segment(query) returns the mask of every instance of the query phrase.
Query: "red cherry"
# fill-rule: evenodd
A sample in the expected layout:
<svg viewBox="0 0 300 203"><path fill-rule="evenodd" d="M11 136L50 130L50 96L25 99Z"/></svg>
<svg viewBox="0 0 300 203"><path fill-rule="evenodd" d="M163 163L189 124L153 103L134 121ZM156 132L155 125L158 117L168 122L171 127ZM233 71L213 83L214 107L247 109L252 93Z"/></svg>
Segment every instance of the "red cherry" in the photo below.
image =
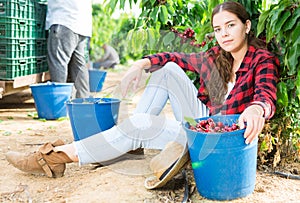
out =
<svg viewBox="0 0 300 203"><path fill-rule="evenodd" d="M207 121L207 122L211 123L209 122L214 122L212 118L208 118Z"/></svg>
<svg viewBox="0 0 300 203"><path fill-rule="evenodd" d="M211 128L215 128L216 125L215 122L213 122L209 123L209 124Z"/></svg>
<svg viewBox="0 0 300 203"><path fill-rule="evenodd" d="M215 132L220 132L220 127L217 126L214 128Z"/></svg>
<svg viewBox="0 0 300 203"><path fill-rule="evenodd" d="M205 120L199 120L196 125L197 126L190 126L190 129L199 132L204 132L208 133L219 132L231 132L237 130L239 130L239 127L237 123L234 123L230 126L226 125L221 121L216 122L211 118L209 118Z"/></svg>
<svg viewBox="0 0 300 203"><path fill-rule="evenodd" d="M201 126L203 127L208 123L207 120L201 120L200 123Z"/></svg>
<svg viewBox="0 0 300 203"><path fill-rule="evenodd" d="M225 127L224 126L224 125L220 120L218 123L217 121L217 126L221 128Z"/></svg>
<svg viewBox="0 0 300 203"><path fill-rule="evenodd" d="M237 123L233 123L232 126L233 130L238 130L239 128L238 124Z"/></svg>

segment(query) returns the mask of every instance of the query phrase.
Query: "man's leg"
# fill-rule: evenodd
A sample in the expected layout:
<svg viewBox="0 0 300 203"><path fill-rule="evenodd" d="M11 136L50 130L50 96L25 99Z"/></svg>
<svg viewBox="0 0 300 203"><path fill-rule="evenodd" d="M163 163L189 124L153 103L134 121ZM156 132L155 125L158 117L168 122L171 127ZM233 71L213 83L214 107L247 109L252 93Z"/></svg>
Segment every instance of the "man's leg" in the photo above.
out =
<svg viewBox="0 0 300 203"><path fill-rule="evenodd" d="M89 89L89 76L88 69L86 66L86 60L84 54L84 52L86 44L86 37L78 35L77 35L74 40L77 41L77 45L74 51L70 61L69 66L71 77L71 79L74 83L74 85L76 89L76 97L79 98L86 98L90 96L91 95Z"/></svg>
<svg viewBox="0 0 300 203"><path fill-rule="evenodd" d="M77 45L73 43L70 39L70 36L74 35L73 34L73 32L65 27L61 25L52 25L49 31L49 34L47 43L48 57L49 70L52 82L67 82L68 70L68 64L72 55L73 51Z"/></svg>

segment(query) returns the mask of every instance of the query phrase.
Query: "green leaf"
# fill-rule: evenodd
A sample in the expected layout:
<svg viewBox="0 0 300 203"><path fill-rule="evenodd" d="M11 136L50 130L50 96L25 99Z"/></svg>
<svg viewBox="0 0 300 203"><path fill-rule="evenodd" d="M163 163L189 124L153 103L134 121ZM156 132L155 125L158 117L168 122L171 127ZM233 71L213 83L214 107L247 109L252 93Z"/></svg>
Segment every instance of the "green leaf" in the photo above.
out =
<svg viewBox="0 0 300 203"><path fill-rule="evenodd" d="M156 0L150 0L151 6L155 6L154 5L156 2Z"/></svg>
<svg viewBox="0 0 300 203"><path fill-rule="evenodd" d="M266 11L264 12L260 15L259 20L257 27L257 36L263 32L265 28L265 25L267 21L268 20L266 20L268 16L269 18L269 15L270 11Z"/></svg>
<svg viewBox="0 0 300 203"><path fill-rule="evenodd" d="M140 17L147 17L148 15L149 10L144 10L140 15Z"/></svg>
<svg viewBox="0 0 300 203"><path fill-rule="evenodd" d="M299 63L298 59L300 55L299 56L300 50L300 44L296 45L295 45L290 48L289 49L285 57L286 57L286 62L289 68L289 75L293 75L294 74L297 72L298 63Z"/></svg>
<svg viewBox="0 0 300 203"><path fill-rule="evenodd" d="M177 3L180 10L183 6L182 0L177 0Z"/></svg>
<svg viewBox="0 0 300 203"><path fill-rule="evenodd" d="M197 122L195 121L196 120L190 117L184 117L185 120L192 126L196 126L197 124Z"/></svg>
<svg viewBox="0 0 300 203"><path fill-rule="evenodd" d="M5 136L9 136L13 134L12 133L8 131L6 131L2 134Z"/></svg>
<svg viewBox="0 0 300 203"><path fill-rule="evenodd" d="M297 19L300 18L300 7L299 7L297 8L296 8L292 15L285 24L283 28L284 33L285 32L291 29L292 29L295 24L296 23L300 20Z"/></svg>
<svg viewBox="0 0 300 203"><path fill-rule="evenodd" d="M264 139L261 143L260 150L263 151L267 151L268 149L268 147L265 140Z"/></svg>
<svg viewBox="0 0 300 203"><path fill-rule="evenodd" d="M169 6L167 7L169 14L173 15L174 14L175 14L176 11L175 10L173 6Z"/></svg>
<svg viewBox="0 0 300 203"><path fill-rule="evenodd" d="M160 9L159 16L160 21L164 24L167 24L168 18L168 11L165 5L161 5Z"/></svg>
<svg viewBox="0 0 300 203"><path fill-rule="evenodd" d="M149 15L151 19L152 19L154 23L156 23L158 14L158 7L155 7L150 13L150 15Z"/></svg>
<svg viewBox="0 0 300 203"><path fill-rule="evenodd" d="M160 32L161 24L162 23L158 21L155 26L155 28L156 32Z"/></svg>
<svg viewBox="0 0 300 203"><path fill-rule="evenodd" d="M290 11L288 9L287 12L286 10L282 16L281 15L278 21L276 23L274 33L275 35L279 33L281 30L282 32L282 29L283 25L286 21L291 15Z"/></svg>
<svg viewBox="0 0 300 203"><path fill-rule="evenodd" d="M269 21L266 26L266 31L267 29L266 36L266 41L267 43L271 41L270 40L274 37L274 35L271 28L272 24L273 23Z"/></svg>
<svg viewBox="0 0 300 203"><path fill-rule="evenodd" d="M175 33L174 32L170 32L164 36L163 41L163 42L165 46L171 44L171 43L175 38Z"/></svg>
<svg viewBox="0 0 300 203"><path fill-rule="evenodd" d="M299 40L300 30L300 22L299 20L295 28L292 32L291 38L292 42L297 42L295 41Z"/></svg>
<svg viewBox="0 0 300 203"><path fill-rule="evenodd" d="M136 31L133 34L133 48L135 52L140 52L138 51L142 50L146 42L147 34L145 30L144 29L140 29Z"/></svg>
<svg viewBox="0 0 300 203"><path fill-rule="evenodd" d="M131 46L132 38L134 30L132 29L133 30L129 30L127 36L127 40Z"/></svg>
<svg viewBox="0 0 300 203"><path fill-rule="evenodd" d="M156 42L155 34L155 30L152 28L148 28L147 31L148 37L147 35L148 39L148 43L149 47L150 50L154 49Z"/></svg>
<svg viewBox="0 0 300 203"><path fill-rule="evenodd" d="M68 119L68 117L60 117L56 120L59 121L69 120Z"/></svg>
<svg viewBox="0 0 300 203"><path fill-rule="evenodd" d="M37 118L38 117L38 113L36 112L30 112L26 115L29 117Z"/></svg>
<svg viewBox="0 0 300 203"><path fill-rule="evenodd" d="M119 1L117 0L110 0L109 5L112 11L114 11L117 3Z"/></svg>
<svg viewBox="0 0 300 203"><path fill-rule="evenodd" d="M136 23L135 27L137 28L141 28L142 27L144 22L142 18L139 18Z"/></svg>
<svg viewBox="0 0 300 203"><path fill-rule="evenodd" d="M279 9L275 9L270 12L270 18L271 18L269 22L270 22L270 27L272 31L272 34L275 35L276 25L280 18L281 14L284 10L286 8L282 7L277 8Z"/></svg>
<svg viewBox="0 0 300 203"><path fill-rule="evenodd" d="M131 29L128 33L126 39L127 37L127 42L131 50L132 47L132 45L133 37L134 29Z"/></svg>
<svg viewBox="0 0 300 203"><path fill-rule="evenodd" d="M120 0L120 9L124 9L126 0ZM130 2L131 2L131 1L130 0Z"/></svg>
<svg viewBox="0 0 300 203"><path fill-rule="evenodd" d="M288 97L286 84L284 82L280 82L279 84L278 82L277 89L277 103L283 105L281 106L287 107L288 105Z"/></svg>
<svg viewBox="0 0 300 203"><path fill-rule="evenodd" d="M175 42L174 40L174 44L180 44L181 38L180 37L176 37Z"/></svg>

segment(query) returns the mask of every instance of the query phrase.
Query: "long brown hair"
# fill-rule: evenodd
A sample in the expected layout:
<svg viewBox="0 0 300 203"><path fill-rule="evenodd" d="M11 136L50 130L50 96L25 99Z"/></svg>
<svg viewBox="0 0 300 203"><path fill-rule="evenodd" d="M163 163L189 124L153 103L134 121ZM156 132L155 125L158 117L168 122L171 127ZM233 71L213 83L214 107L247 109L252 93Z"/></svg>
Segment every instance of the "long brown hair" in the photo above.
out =
<svg viewBox="0 0 300 203"><path fill-rule="evenodd" d="M221 48L220 54L217 55L215 61L216 69L213 69L211 73L211 79L206 86L209 95L213 104L222 104L225 98L225 96L228 90L228 83L230 79L234 77L233 66L233 59L232 55ZM250 17L244 6L237 2L230 1L217 5L213 10L211 18L211 23L212 25L214 15L222 11L227 11L236 15L241 21L241 22L245 24L247 20L250 20ZM265 43L261 40L255 37L254 33L251 30L247 36L247 44L253 46L257 48L261 48L265 49L266 47Z"/></svg>

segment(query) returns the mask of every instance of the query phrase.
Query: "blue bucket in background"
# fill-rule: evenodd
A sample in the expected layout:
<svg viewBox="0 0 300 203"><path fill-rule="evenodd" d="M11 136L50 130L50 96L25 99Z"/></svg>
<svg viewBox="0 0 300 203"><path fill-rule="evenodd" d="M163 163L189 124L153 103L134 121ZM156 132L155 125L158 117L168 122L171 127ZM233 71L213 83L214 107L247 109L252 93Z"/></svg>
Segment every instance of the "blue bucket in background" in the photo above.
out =
<svg viewBox="0 0 300 203"><path fill-rule="evenodd" d="M39 118L43 118L48 120L52 120L67 116L66 104L65 103L71 98L72 94L73 87L73 83L64 83L48 82L46 83L42 83L34 84L30 85L31 90L35 105L38 115Z"/></svg>
<svg viewBox="0 0 300 203"><path fill-rule="evenodd" d="M119 99L111 98L78 98L67 101L67 111L69 116L73 134L75 142L88 137L92 135L108 129L114 126L117 122L119 113L120 101Z"/></svg>
<svg viewBox="0 0 300 203"><path fill-rule="evenodd" d="M217 200L230 200L247 196L254 191L256 179L257 153L257 147L258 139L256 138L252 143L247 145L243 136L246 129L220 133L212 133L196 132L189 129L189 125L187 122L184 127L187 137L190 156L197 189L200 195L208 199ZM216 122L220 121L227 125L230 125L237 122L239 115L235 114L236 115L230 115L206 117L195 120L197 121L211 118Z"/></svg>
<svg viewBox="0 0 300 203"><path fill-rule="evenodd" d="M107 73L106 71L102 71L97 69L89 69L89 78L90 92L100 92L102 89Z"/></svg>

